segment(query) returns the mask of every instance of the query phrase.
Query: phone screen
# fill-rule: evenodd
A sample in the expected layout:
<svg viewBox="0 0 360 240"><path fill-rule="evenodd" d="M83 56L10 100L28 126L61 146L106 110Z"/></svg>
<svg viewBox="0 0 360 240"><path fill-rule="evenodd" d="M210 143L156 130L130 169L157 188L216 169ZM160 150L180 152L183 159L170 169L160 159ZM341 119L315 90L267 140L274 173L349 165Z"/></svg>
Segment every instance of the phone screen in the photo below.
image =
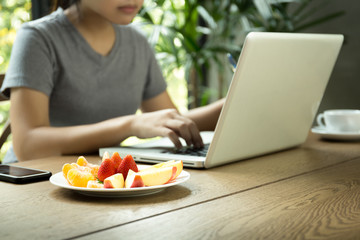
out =
<svg viewBox="0 0 360 240"><path fill-rule="evenodd" d="M49 178L51 176L51 172L42 170L28 168L16 166L6 165L0 165L0 180L16 183L25 183L29 182L45 180Z"/></svg>

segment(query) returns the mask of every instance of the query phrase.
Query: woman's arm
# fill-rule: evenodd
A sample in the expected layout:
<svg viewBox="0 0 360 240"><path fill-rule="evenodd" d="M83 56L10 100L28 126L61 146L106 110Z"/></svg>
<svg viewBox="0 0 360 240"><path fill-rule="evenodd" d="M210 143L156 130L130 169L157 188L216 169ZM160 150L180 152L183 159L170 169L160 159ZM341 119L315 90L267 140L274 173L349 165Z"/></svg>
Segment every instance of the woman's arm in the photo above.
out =
<svg viewBox="0 0 360 240"><path fill-rule="evenodd" d="M225 100L225 98L224 98L202 107L195 108L183 114L184 116L189 118L193 120L197 125L198 126L200 131L211 131L215 130L216 125Z"/></svg>
<svg viewBox="0 0 360 240"><path fill-rule="evenodd" d="M188 113L189 117L180 115L166 92L164 92L154 98L144 101L142 105L143 114L137 115L132 115L110 119L98 123L85 125L64 127L51 127L49 120L49 101L48 96L38 91L27 88L13 88L11 91L11 106L10 115L12 126L12 130L14 150L19 160L24 160L56 155L69 154L77 154L97 151L99 147L112 146L118 144L130 136L136 136L142 138L161 136L168 137L173 141L176 147L182 147L178 137L184 138L188 145L193 145L196 147L201 147L203 143L198 130L198 124L204 123L209 116L212 108L202 108L198 110L193 110Z"/></svg>
<svg viewBox="0 0 360 240"><path fill-rule="evenodd" d="M49 100L47 96L41 92L25 88L13 88L11 91L11 108L10 113L14 150L19 160L24 160L38 158L55 155L68 154L84 153L96 151L99 147L116 145L131 135L130 129L131 121L134 116L129 116L116 118L94 124L66 127L51 127L49 121Z"/></svg>

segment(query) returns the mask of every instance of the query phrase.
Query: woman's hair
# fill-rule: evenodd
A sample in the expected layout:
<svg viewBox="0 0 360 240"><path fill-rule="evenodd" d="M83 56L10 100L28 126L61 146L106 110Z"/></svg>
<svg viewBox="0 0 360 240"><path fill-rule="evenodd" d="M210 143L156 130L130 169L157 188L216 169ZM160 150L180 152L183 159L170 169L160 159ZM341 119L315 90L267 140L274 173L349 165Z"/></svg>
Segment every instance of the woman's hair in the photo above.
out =
<svg viewBox="0 0 360 240"><path fill-rule="evenodd" d="M53 4L52 9L54 11L59 7L60 7L65 10L66 9L70 7L70 6L74 4L78 5L79 4L81 0L53 0Z"/></svg>

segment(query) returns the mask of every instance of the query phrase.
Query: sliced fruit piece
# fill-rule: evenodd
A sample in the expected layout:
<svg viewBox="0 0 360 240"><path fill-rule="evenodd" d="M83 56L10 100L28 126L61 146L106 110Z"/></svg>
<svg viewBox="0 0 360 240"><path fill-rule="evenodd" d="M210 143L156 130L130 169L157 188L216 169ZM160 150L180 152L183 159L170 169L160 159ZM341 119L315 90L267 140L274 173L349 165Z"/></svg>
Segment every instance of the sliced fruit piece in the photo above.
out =
<svg viewBox="0 0 360 240"><path fill-rule="evenodd" d="M67 174L70 169L76 168L76 165L71 164L67 163L65 164L64 164L62 168L63 175L66 179L67 178Z"/></svg>
<svg viewBox="0 0 360 240"><path fill-rule="evenodd" d="M88 161L86 160L84 156L80 156L80 158L79 156L76 163L80 166L87 166L88 165Z"/></svg>
<svg viewBox="0 0 360 240"><path fill-rule="evenodd" d="M127 178L125 182L125 187L133 187L134 183L133 182L135 181L142 182L144 186L151 186L162 185L167 183L173 179L177 171L177 168L173 166L168 166L170 167L153 168L146 171L135 172L131 170L129 170L129 176L128 174L129 181Z"/></svg>
<svg viewBox="0 0 360 240"><path fill-rule="evenodd" d="M67 174L67 179L70 184L70 185L78 187L87 187L88 181L93 180L95 180L95 177L88 171L84 171L78 168L72 168L74 169L70 169Z"/></svg>
<svg viewBox="0 0 360 240"><path fill-rule="evenodd" d="M104 181L104 188L123 188L124 186L124 179L122 174L120 173L118 173L113 175L109 177L107 177Z"/></svg>
<svg viewBox="0 0 360 240"><path fill-rule="evenodd" d="M101 166L97 165L91 165L90 170L91 168L91 173L96 177L98 173L99 167Z"/></svg>
<svg viewBox="0 0 360 240"><path fill-rule="evenodd" d="M164 167L172 167L172 166L177 168L176 173L171 181L172 180L179 176L183 169L183 162L181 160L175 161L176 160L172 160L165 162L156 164L147 168L140 170L140 172L148 171L154 169L156 169Z"/></svg>
<svg viewBox="0 0 360 240"><path fill-rule="evenodd" d="M145 186L143 181L141 177L137 173L130 169L128 172L128 175L125 181L125 188L130 188L143 187Z"/></svg>
<svg viewBox="0 0 360 240"><path fill-rule="evenodd" d="M104 181L106 178L111 176L115 174L116 172L115 166L112 160L108 158L103 161L100 166L97 173L97 177L100 181Z"/></svg>
<svg viewBox="0 0 360 240"><path fill-rule="evenodd" d="M99 168L99 165L92 164L88 162L84 156L80 156L80 158L79 156L76 163L78 166L87 167L91 170L91 173L95 176L96 176Z"/></svg>
<svg viewBox="0 0 360 240"><path fill-rule="evenodd" d="M103 161L106 159L110 158L110 155L106 150L103 155L102 160Z"/></svg>
<svg viewBox="0 0 360 240"><path fill-rule="evenodd" d="M90 180L89 182L88 180L87 187L88 188L104 188L104 184L99 182L96 180Z"/></svg>
<svg viewBox="0 0 360 240"><path fill-rule="evenodd" d="M77 168L81 167L76 163L71 163L72 166Z"/></svg>
<svg viewBox="0 0 360 240"><path fill-rule="evenodd" d="M125 180L126 180L128 173L130 169L134 171L134 172L138 172L138 168L132 156L130 155L128 155L124 157L124 158L121 162L116 172L118 173L122 173Z"/></svg>
<svg viewBox="0 0 360 240"><path fill-rule="evenodd" d="M172 180L177 172L177 168L173 166L168 166L170 167L163 167L138 173L141 177L143 181L145 186L152 186L165 184Z"/></svg>
<svg viewBox="0 0 360 240"><path fill-rule="evenodd" d="M114 152L111 158L111 159L114 163L116 169L118 169L119 166L122 160L118 152Z"/></svg>

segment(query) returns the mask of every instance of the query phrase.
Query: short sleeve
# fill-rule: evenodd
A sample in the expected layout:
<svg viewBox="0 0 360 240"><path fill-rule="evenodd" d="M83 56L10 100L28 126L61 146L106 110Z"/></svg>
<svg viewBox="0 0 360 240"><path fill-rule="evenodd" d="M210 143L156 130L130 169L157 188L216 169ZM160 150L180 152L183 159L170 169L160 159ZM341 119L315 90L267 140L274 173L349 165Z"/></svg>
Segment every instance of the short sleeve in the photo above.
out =
<svg viewBox="0 0 360 240"><path fill-rule="evenodd" d="M1 91L5 96L10 97L10 88L17 87L28 87L42 92L49 96L51 93L53 86L53 65L51 59L51 54L50 43L47 42L45 37L36 29L24 24L22 28L17 33L16 39L13 46L9 65Z"/></svg>

